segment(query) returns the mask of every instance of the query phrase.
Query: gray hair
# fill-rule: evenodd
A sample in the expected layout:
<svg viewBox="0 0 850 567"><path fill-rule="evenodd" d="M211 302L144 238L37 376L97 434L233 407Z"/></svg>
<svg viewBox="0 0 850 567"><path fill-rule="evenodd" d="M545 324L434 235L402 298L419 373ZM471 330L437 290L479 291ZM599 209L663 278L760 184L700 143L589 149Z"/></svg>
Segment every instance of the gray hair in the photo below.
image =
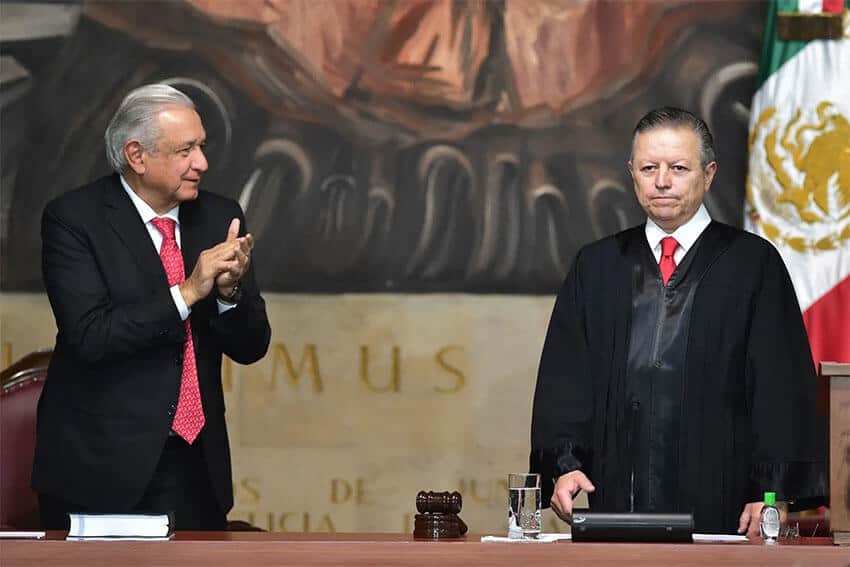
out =
<svg viewBox="0 0 850 567"><path fill-rule="evenodd" d="M160 135L157 116L166 107L174 105L195 110L195 105L187 95L168 85L162 84L149 84L137 88L128 93L111 119L104 135L107 158L112 169L118 173L127 173L129 165L124 154L124 146L128 141L137 140L147 152L155 154L157 150L157 143Z"/></svg>
<svg viewBox="0 0 850 567"><path fill-rule="evenodd" d="M688 111L673 107L663 107L651 111L641 118L633 130L632 151L633 158L634 146L638 135L654 129L665 127L671 128L688 128L696 134L700 144L700 162L703 169L711 162L716 160L712 134L704 121Z"/></svg>

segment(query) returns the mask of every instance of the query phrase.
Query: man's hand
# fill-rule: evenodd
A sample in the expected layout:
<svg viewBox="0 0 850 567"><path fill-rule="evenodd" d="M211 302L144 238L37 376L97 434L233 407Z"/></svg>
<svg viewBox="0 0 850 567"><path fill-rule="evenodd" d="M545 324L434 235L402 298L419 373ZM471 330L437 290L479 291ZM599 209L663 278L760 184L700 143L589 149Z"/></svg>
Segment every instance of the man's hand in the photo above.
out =
<svg viewBox="0 0 850 567"><path fill-rule="evenodd" d="M237 237L240 224L239 219L233 219L229 228L227 238L224 242L201 252L190 276L178 286L186 303L189 307L208 296L214 284L218 286L220 293L228 295L247 269L250 258L250 252L253 246L253 238L250 234L242 238Z"/></svg>
<svg viewBox="0 0 850 567"><path fill-rule="evenodd" d="M224 244L232 247L232 254L233 263L229 269L218 274L216 278L215 283L218 288L219 294L223 296L228 296L247 270L250 263L250 255L254 244L254 240L252 234L247 234L243 237L238 237L240 222L238 218L234 218L229 228L227 238Z"/></svg>
<svg viewBox="0 0 850 567"><path fill-rule="evenodd" d="M739 519L739 524L738 533L743 534L750 538L760 537L760 516L764 503L762 502L752 502L745 505ZM780 512L780 525L784 527L787 522L787 508L783 503L777 502L777 507Z"/></svg>
<svg viewBox="0 0 850 567"><path fill-rule="evenodd" d="M590 493L594 491L595 487L584 473L579 470L574 470L559 477L555 485L553 495L550 503L552 508L559 517L566 522L571 523L573 500L580 490Z"/></svg>

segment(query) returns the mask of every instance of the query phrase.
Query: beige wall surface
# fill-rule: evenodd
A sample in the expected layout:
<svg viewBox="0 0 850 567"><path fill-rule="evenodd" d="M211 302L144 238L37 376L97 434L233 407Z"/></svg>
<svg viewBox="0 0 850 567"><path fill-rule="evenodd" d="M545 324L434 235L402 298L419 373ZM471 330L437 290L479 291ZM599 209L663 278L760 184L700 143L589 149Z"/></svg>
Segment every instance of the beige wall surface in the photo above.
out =
<svg viewBox="0 0 850 567"><path fill-rule="evenodd" d="M465 501L461 516L475 533L503 533L505 529L507 472L526 471L532 398L539 355L553 301L552 296L440 295L299 295L266 294L273 342L265 358L252 366L240 366L226 359L223 373L234 468L235 506L230 516L274 531L411 531L417 490L460 490ZM55 327L46 297L38 294L3 294L0 304L4 365L34 349L52 346ZM544 531L565 529L546 512Z"/></svg>

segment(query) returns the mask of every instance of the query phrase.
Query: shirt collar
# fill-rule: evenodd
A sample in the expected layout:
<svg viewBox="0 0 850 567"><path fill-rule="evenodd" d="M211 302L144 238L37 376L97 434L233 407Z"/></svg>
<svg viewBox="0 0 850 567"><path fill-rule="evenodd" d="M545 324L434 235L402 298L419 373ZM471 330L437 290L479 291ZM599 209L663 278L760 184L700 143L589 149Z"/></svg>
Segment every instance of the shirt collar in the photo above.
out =
<svg viewBox="0 0 850 567"><path fill-rule="evenodd" d="M702 203L696 213L684 224L676 229L672 234L668 234L649 218L647 218L645 230L647 240L650 247L653 250L660 246L661 239L668 236L674 237L682 249L685 254L688 251L711 222L711 218L703 203Z"/></svg>
<svg viewBox="0 0 850 567"><path fill-rule="evenodd" d="M149 223L152 219L160 216L172 219L179 227L179 204L162 215L158 215L148 204L135 193L122 175L120 179L122 186L130 198L141 218L145 224Z"/></svg>

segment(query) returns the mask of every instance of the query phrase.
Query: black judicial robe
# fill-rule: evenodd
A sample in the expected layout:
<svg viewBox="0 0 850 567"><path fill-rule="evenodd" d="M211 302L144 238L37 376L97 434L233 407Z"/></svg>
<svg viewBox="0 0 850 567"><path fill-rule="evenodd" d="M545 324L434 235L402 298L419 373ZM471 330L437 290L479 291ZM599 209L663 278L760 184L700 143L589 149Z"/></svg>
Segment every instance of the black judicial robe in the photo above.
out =
<svg viewBox="0 0 850 567"><path fill-rule="evenodd" d="M763 490L776 491L778 500L817 499L826 496L826 418L816 414L816 377L800 310L787 270L775 248L761 237L712 221L674 272L670 285L675 291L677 279L691 282L687 317L675 338L681 369L676 373L677 425L664 445L675 456L669 491L659 512L693 512L696 531L734 533L744 504L762 499ZM632 444L643 429L636 425L632 397L635 371L629 365L630 343L640 333L633 333L634 297L646 275L646 255L651 255L642 224L583 247L577 255L556 299L540 362L532 416L530 470L544 475L544 504L550 501L554 479L567 472L581 468L597 488L589 497L592 511L630 511L633 497L632 464L640 464ZM661 303L665 292L659 274L655 273Z"/></svg>

